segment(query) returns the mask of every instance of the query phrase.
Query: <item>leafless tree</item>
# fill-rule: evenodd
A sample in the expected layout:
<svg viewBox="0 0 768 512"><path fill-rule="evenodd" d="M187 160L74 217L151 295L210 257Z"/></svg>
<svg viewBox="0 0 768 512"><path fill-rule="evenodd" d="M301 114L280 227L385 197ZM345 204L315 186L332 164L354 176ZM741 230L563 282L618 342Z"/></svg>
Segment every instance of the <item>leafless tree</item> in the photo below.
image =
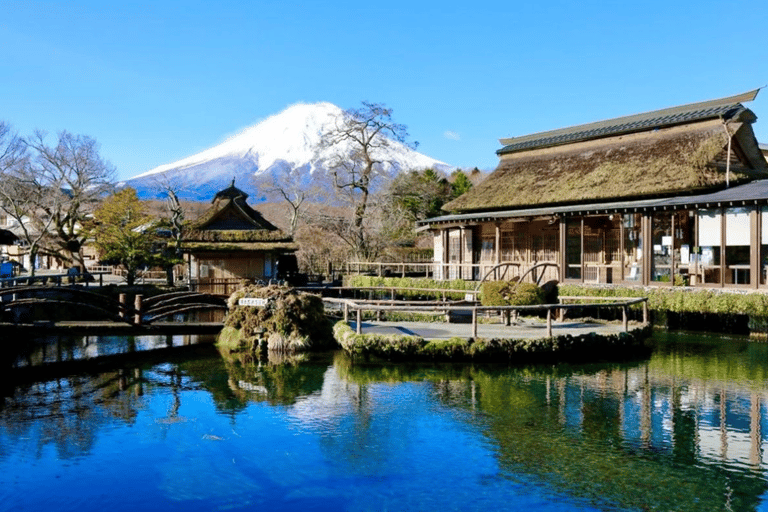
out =
<svg viewBox="0 0 768 512"><path fill-rule="evenodd" d="M30 159L27 145L25 140L13 132L7 124L0 122L0 208L11 222L12 231L26 244L30 259L30 273L34 276L36 257L46 238L50 236L51 219L36 215L37 207L46 195L46 189L30 170Z"/></svg>
<svg viewBox="0 0 768 512"><path fill-rule="evenodd" d="M270 199L286 202L289 208L289 234L294 238L299 222L303 216L306 204L316 198L319 194L317 185L304 185L302 178L302 170L286 166L272 174L269 178L259 183L257 177L258 188Z"/></svg>
<svg viewBox="0 0 768 512"><path fill-rule="evenodd" d="M165 195L165 205L171 232L172 245L167 252L164 262L165 266L168 286L173 286L173 269L174 265L183 261L182 248L182 242L185 214L184 208L178 196L182 188L181 184L172 182L168 179L158 183L159 188Z"/></svg>
<svg viewBox="0 0 768 512"><path fill-rule="evenodd" d="M53 234L41 250L71 265L85 269L82 250L89 232L84 228L87 219L101 200L112 190L115 173L114 168L100 156L98 143L88 136L74 135L65 131L60 133L55 145L47 145L45 132L38 131L26 142L33 153L33 158L25 173L27 180L44 193L34 198L35 206L30 215L40 224L48 224Z"/></svg>
<svg viewBox="0 0 768 512"><path fill-rule="evenodd" d="M405 126L394 122L392 118L392 110L383 105L364 101L360 108L347 110L338 120L335 127L323 135L320 152L331 152L326 163L334 179L334 186L350 200L352 208L352 214L348 240L358 258L367 259L375 254L375 250L366 227L366 220L369 210L373 182L392 164L390 160L391 150L395 145L407 145L408 134Z"/></svg>

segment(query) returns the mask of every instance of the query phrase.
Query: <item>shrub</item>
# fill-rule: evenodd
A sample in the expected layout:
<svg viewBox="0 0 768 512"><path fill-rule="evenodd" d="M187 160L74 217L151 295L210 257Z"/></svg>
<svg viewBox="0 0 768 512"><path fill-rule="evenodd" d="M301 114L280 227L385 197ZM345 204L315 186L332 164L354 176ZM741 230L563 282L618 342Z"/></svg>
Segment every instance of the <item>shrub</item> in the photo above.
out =
<svg viewBox="0 0 768 512"><path fill-rule="evenodd" d="M533 283L524 283L500 281L487 281L482 284L482 294L481 301L483 306L513 306L536 305L543 304L545 299L543 290Z"/></svg>

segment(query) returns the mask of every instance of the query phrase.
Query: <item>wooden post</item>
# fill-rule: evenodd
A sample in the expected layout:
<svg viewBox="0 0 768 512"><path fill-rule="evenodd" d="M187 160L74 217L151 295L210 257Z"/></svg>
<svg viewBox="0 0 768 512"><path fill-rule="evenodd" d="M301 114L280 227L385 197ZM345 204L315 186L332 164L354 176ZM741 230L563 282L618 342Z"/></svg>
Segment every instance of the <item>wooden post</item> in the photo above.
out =
<svg viewBox="0 0 768 512"><path fill-rule="evenodd" d="M358 307L356 311L356 333L358 334L362 334L362 312L360 308Z"/></svg>
<svg viewBox="0 0 768 512"><path fill-rule="evenodd" d="M121 318L125 318L127 309L126 305L127 303L127 297L125 293L120 293L119 296L119 317Z"/></svg>
<svg viewBox="0 0 768 512"><path fill-rule="evenodd" d="M134 307L135 309L134 324L138 326L142 325L142 303L143 295L139 294L135 296Z"/></svg>
<svg viewBox="0 0 768 512"><path fill-rule="evenodd" d="M475 307L476 308L472 308L472 336L473 338L477 338L478 321L477 308Z"/></svg>
<svg viewBox="0 0 768 512"><path fill-rule="evenodd" d="M552 337L552 310L551 308L547 308L547 337Z"/></svg>
<svg viewBox="0 0 768 512"><path fill-rule="evenodd" d="M648 325L649 323L649 312L647 300L643 301L643 321L644 325Z"/></svg>
<svg viewBox="0 0 768 512"><path fill-rule="evenodd" d="M344 322L347 323L349 322L349 305L346 301L343 306L344 318Z"/></svg>
<svg viewBox="0 0 768 512"><path fill-rule="evenodd" d="M623 304L622 309L622 316L623 328L624 332L628 332L628 306Z"/></svg>

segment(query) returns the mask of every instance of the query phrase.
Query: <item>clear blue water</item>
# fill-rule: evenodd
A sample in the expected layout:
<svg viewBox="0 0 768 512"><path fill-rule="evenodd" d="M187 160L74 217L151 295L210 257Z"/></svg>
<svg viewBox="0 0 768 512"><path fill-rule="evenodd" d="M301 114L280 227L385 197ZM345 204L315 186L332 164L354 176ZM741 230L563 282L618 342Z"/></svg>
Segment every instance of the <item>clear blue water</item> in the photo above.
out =
<svg viewBox="0 0 768 512"><path fill-rule="evenodd" d="M120 511L125 510L343 510L347 511L542 510L768 510L768 344L698 335L658 335L651 358L622 364L512 368L504 366L382 364L353 362L340 353L252 364L220 354L212 347L149 363L115 363L97 373L68 375L6 387L0 411L0 510ZM65 353L74 354L84 342L70 339ZM41 355L28 355L22 360L42 360Z"/></svg>

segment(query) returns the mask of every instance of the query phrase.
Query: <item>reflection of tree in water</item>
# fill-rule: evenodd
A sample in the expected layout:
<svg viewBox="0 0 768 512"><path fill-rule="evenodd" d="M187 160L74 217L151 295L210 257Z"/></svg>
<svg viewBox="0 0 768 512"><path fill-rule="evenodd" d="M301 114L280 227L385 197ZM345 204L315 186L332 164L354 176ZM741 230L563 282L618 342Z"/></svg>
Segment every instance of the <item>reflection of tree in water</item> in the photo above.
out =
<svg viewBox="0 0 768 512"><path fill-rule="evenodd" d="M264 402L274 405L289 405L295 403L298 398L318 392L322 388L327 367L327 357L304 354L289 355L272 352L268 353L268 359L264 361L254 360L246 354L221 351L224 370L215 378L206 380L207 388L213 393L216 406L223 410L234 412L244 409L249 402Z"/></svg>
<svg viewBox="0 0 768 512"><path fill-rule="evenodd" d="M74 376L17 387L12 395L5 398L5 405L0 411L0 432L15 441L27 439L35 445L35 452L39 457L46 445L55 446L58 457L65 459L88 453L94 445L99 430L116 419L131 425L137 416L137 402L135 393L127 392L127 388L141 385L126 378L126 373L122 370L94 375Z"/></svg>

